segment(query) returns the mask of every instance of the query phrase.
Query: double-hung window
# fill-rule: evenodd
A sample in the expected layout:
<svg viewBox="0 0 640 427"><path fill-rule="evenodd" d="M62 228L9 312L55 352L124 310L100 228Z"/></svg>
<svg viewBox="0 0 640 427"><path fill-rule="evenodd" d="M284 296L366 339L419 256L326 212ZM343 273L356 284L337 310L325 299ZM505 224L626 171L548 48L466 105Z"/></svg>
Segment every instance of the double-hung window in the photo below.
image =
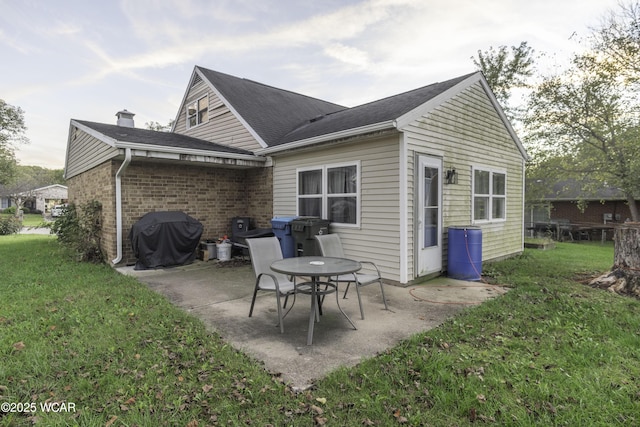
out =
<svg viewBox="0 0 640 427"><path fill-rule="evenodd" d="M473 218L475 222L498 221L502 221L506 219L506 173L503 171L494 170L486 168L478 167L473 169Z"/></svg>
<svg viewBox="0 0 640 427"><path fill-rule="evenodd" d="M314 216L329 219L332 223L357 225L359 221L359 163L328 165L310 168L298 169L297 174L297 210L299 216Z"/></svg>
<svg viewBox="0 0 640 427"><path fill-rule="evenodd" d="M208 121L208 110L209 104L207 94L205 96L198 99L187 105L187 127L190 128L197 126Z"/></svg>

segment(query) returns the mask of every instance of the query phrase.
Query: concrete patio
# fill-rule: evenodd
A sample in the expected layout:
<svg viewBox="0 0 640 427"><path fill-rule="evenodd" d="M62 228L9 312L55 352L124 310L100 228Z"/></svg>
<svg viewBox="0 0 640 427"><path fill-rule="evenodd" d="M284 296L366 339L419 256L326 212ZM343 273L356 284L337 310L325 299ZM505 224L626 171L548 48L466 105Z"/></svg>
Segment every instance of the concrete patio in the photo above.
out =
<svg viewBox="0 0 640 427"><path fill-rule="evenodd" d="M191 265L164 269L136 271L131 267L118 268L121 273L134 276L157 292L164 295L173 303L201 320L209 330L219 333L230 344L264 364L268 371L281 374L284 381L297 389L307 388L317 379L340 367L350 367L391 347L414 334L434 328L466 308L503 294L507 289L480 283L462 281L441 277L410 287L384 286L389 310L384 309L379 287L374 284L360 289L366 318L361 320L355 288L350 290L347 299L340 298L340 305L358 328L354 330L338 310L334 295L328 296L323 306L323 315L314 328L313 346L306 346L310 305L310 296L298 294L294 307L284 320L285 334L280 334L277 324L276 300L273 293L259 292L252 318L248 314L255 281L251 265L229 266L219 261L197 261Z"/></svg>

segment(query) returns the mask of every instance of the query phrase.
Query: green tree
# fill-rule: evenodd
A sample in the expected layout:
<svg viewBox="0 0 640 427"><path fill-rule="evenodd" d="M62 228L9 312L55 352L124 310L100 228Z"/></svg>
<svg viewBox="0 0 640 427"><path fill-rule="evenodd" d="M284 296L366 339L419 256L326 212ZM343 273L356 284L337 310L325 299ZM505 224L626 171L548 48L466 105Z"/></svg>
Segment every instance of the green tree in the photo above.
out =
<svg viewBox="0 0 640 427"><path fill-rule="evenodd" d="M14 149L16 143L23 143L28 141L24 134L26 130L24 119L24 113L20 107L15 107L0 99L0 184L6 184L12 179L15 172L16 163Z"/></svg>
<svg viewBox="0 0 640 427"><path fill-rule="evenodd" d="M606 59L610 66L616 69L626 78L637 83L640 79L640 3L636 1L628 3L621 3L618 9L610 11L599 27L594 28L591 38L592 45Z"/></svg>
<svg viewBox="0 0 640 427"><path fill-rule="evenodd" d="M639 217L635 202L640 186L640 124L639 119L640 103L632 82L623 77L629 72L629 68L612 67L610 62L597 48L586 53L574 55L569 69L558 75L546 77L530 96L525 123L529 140L535 142L536 149L533 153L538 165L553 164L557 170L563 170L564 175L577 176L583 184L583 193L588 194L594 191L594 185L607 185L620 188L624 193L629 204L633 221L638 221Z"/></svg>
<svg viewBox="0 0 640 427"><path fill-rule="evenodd" d="M510 105L510 101L514 89L530 87L529 80L534 74L535 70L534 63L534 50L525 42L521 42L519 46L512 46L509 48L503 45L495 49L491 47L486 51L477 50L477 58L472 57L473 62L478 69L482 71L488 83L505 112L512 119L517 118L519 112Z"/></svg>

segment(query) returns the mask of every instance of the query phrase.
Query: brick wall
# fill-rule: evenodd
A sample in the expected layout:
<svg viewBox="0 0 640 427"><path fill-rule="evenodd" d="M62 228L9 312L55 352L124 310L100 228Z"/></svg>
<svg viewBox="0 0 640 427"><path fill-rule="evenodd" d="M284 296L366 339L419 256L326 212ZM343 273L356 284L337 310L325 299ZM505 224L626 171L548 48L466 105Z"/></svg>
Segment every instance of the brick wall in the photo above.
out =
<svg viewBox="0 0 640 427"><path fill-rule="evenodd" d="M202 239L213 239L231 234L231 219L235 216L248 216L254 218L257 227L269 227L272 214L272 168L260 168L247 170L135 162L135 158L122 176L123 218L123 263L132 264L135 260L128 236L131 226L146 213L158 211L182 211L200 221L204 227ZM103 248L109 260L116 257L115 192L114 176L120 165L119 160L102 165L69 180L69 200L78 204L93 199L103 202Z"/></svg>
<svg viewBox="0 0 640 427"><path fill-rule="evenodd" d="M629 207L627 203L623 201L607 201L603 203L596 201L589 202L583 213L579 210L577 202L565 201L552 202L551 213L550 217L553 219L568 219L573 223L604 223L604 213L609 213L613 215L614 221L612 222L624 222L627 218L631 218ZM616 215L619 215L619 220L616 221Z"/></svg>

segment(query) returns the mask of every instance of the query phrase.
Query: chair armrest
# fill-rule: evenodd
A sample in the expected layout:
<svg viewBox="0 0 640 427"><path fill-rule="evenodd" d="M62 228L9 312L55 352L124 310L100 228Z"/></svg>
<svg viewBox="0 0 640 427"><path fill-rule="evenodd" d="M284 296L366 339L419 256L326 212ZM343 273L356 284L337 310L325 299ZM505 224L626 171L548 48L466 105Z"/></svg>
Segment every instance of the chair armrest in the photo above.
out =
<svg viewBox="0 0 640 427"><path fill-rule="evenodd" d="M262 277L262 276L266 276L270 277L273 281L275 285L275 288L278 293L281 293L279 283L277 279L273 274L267 273L262 273L257 276L257 282L259 283ZM295 279L295 275L294 277L293 283L294 285L294 292L296 287Z"/></svg>
<svg viewBox="0 0 640 427"><path fill-rule="evenodd" d="M368 261L359 261L361 265L362 264L369 265L373 267L373 269L375 269L377 273L378 277L382 277L381 276L380 272L376 264L372 262Z"/></svg>

